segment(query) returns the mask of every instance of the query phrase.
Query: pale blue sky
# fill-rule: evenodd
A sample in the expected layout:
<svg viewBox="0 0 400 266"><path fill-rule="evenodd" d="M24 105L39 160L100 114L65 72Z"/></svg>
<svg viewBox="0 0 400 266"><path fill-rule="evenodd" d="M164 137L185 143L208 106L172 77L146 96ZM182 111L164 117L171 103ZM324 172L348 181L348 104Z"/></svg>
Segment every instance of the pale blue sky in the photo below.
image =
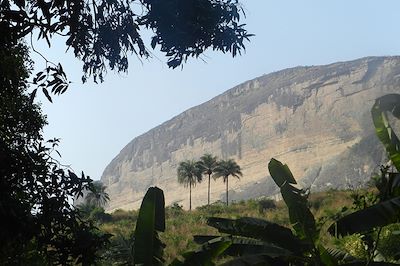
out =
<svg viewBox="0 0 400 266"><path fill-rule="evenodd" d="M160 53L155 52L156 57L141 63L133 56L131 56L129 73L126 75L109 72L103 84L81 84L81 65L70 52L65 54L65 47L59 42L48 52L44 43L35 44L38 49L46 53L49 59L63 63L64 69L73 83L64 95L54 98L53 105L42 99L43 108L48 117L49 124L45 129L45 138L60 137L62 141L59 150L63 157L61 161L66 164L70 164L75 171L83 171L94 179L99 179L105 167L119 152L132 139L191 107L202 103L240 83L267 73L294 66L327 64L332 62L350 60L365 56L400 55L400 0L274 0L242 0L248 17L244 21L249 32L256 34L247 45L247 52L240 57L232 59L229 55L207 52L203 58L208 62L192 59L181 69L170 70L165 64L166 60ZM37 67L41 66L38 56L32 55L38 60Z"/></svg>

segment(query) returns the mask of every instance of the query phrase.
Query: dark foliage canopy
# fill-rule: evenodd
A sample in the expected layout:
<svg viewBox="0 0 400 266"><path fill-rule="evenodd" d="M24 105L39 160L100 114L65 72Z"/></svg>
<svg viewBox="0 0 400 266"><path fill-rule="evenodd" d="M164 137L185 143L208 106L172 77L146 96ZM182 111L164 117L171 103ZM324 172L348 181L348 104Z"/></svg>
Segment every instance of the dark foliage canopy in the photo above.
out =
<svg viewBox="0 0 400 266"><path fill-rule="evenodd" d="M30 72L30 65L26 46L21 42L5 40L4 35L0 35L0 172L0 219L2 223L0 253L0 261L6 265L15 265L84 263L93 263L96 258L96 252L107 240L108 236L97 234L94 226L80 220L79 214L71 204L71 197L80 195L83 189L87 189L91 183L91 179L83 175L79 177L71 171L62 167L52 156L52 152L56 147L59 140L55 139L45 143L41 134L46 121L38 106L32 102L26 91L28 85L26 80Z"/></svg>
<svg viewBox="0 0 400 266"><path fill-rule="evenodd" d="M244 28L244 24L239 24L240 17L244 12L237 0L100 0L96 1L66 0L2 0L0 6L0 34L18 39L31 36L36 29L38 33L38 39L45 39L50 47L53 35L61 35L66 37L66 44L83 63L83 82L91 75L95 81L102 81L108 68L120 72L126 72L128 68L128 55L133 53L139 58L148 58L150 54L141 35L143 29L150 29L153 33L150 44L153 49L158 45L168 58L168 66L174 68L178 67L190 57L197 57L209 48L236 56L245 48L244 43L251 36ZM59 64L48 70L54 74L54 79L39 78L43 87L50 86L55 93L63 93L67 87L63 70Z"/></svg>

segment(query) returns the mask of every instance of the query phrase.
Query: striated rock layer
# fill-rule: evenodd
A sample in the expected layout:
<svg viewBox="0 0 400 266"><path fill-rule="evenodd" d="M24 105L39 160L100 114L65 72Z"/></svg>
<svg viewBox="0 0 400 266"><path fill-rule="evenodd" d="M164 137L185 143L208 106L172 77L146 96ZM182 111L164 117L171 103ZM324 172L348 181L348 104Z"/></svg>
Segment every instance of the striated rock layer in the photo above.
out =
<svg viewBox="0 0 400 266"><path fill-rule="evenodd" d="M274 157L288 164L300 184L315 189L354 187L366 182L385 159L383 149L375 136L370 114L374 99L387 93L400 92L400 57L369 57L353 61L336 63L330 65L292 68L265 75L237 86L203 104L190 109L131 141L112 161L105 169L101 179L108 189L111 200L109 210L138 208L148 187L157 186L164 190L167 204L178 203L188 207L188 190L177 183L176 169L179 162L186 159L198 159L203 153L211 153L223 158L233 158L242 166L244 177L239 181L230 178L230 199L235 200L274 195L278 191L268 176L267 165L270 158ZM207 182L203 182L192 190L192 201L195 207L207 203ZM224 199L225 187L221 179L211 183L211 197L213 201Z"/></svg>

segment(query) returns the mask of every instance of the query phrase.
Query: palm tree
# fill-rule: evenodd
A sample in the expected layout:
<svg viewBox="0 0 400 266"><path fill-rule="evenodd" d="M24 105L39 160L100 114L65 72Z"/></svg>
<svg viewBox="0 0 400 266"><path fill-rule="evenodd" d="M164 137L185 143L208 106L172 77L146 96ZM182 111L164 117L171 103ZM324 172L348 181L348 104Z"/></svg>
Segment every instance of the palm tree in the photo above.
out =
<svg viewBox="0 0 400 266"><path fill-rule="evenodd" d="M202 181L202 173L198 163L192 160L181 161L180 163L177 170L178 180L179 183L184 185L185 187L189 187L190 192L189 197L189 208L191 211L191 192L192 186L195 186L197 182L198 183Z"/></svg>
<svg viewBox="0 0 400 266"><path fill-rule="evenodd" d="M217 157L210 154L205 154L201 157L200 158L200 162L199 160L198 164L202 172L202 174L208 175L208 206L210 203L210 182L211 176L214 172L214 171L218 164L217 161Z"/></svg>
<svg viewBox="0 0 400 266"><path fill-rule="evenodd" d="M96 182L93 182L91 187L85 198L85 202L89 205L97 207L103 207L107 204L110 199L108 194L106 191L106 186L101 183L103 182L98 181L94 181Z"/></svg>
<svg viewBox="0 0 400 266"><path fill-rule="evenodd" d="M215 174L212 176L215 178L223 177L224 184L225 182L226 184L226 204L228 207L228 180L230 175L239 179L242 175L241 169L239 165L232 159L228 159L230 160L223 160L219 161L217 166L215 169Z"/></svg>

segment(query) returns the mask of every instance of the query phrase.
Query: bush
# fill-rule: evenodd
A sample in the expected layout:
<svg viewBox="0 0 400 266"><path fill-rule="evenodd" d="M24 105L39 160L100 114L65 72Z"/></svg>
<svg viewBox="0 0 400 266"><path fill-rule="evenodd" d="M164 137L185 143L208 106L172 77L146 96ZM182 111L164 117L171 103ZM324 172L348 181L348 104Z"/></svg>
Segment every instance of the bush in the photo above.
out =
<svg viewBox="0 0 400 266"><path fill-rule="evenodd" d="M276 209L276 204L274 200L270 199L261 199L260 201L259 199L258 205L259 209L259 213L262 214L267 210L274 209Z"/></svg>

